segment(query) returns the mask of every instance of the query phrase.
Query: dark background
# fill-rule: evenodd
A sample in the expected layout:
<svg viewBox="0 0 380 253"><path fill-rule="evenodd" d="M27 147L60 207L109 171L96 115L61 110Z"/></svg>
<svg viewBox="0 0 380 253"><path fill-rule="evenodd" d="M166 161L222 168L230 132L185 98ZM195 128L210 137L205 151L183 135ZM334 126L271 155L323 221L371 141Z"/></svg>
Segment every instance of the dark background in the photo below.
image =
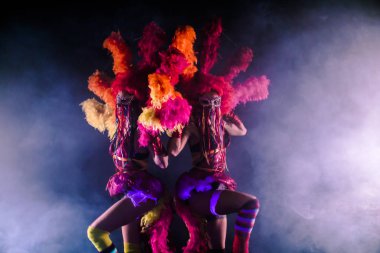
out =
<svg viewBox="0 0 380 253"><path fill-rule="evenodd" d="M377 1L236 1L158 2L132 1L77 3L70 2L30 3L13 2L2 8L0 31L0 137L1 142L0 167L2 183L0 187L0 252L96 252L85 235L88 224L112 203L104 190L108 177L113 173L113 165L107 151L109 140L88 125L78 104L94 95L87 90L87 78L98 68L111 74L112 59L101 46L104 39L113 31L118 31L135 51L144 26L151 21L156 22L171 36L178 25L192 25L198 32L210 18L221 17L223 25L218 69L238 47L247 46L254 49L254 61L241 79L254 75L266 75L271 79L270 96L266 101L239 106L237 111L249 130L246 138L233 138L228 155L229 167L241 190L259 196L262 206L251 240L251 249L257 252L361 252L365 253L380 252L378 204L380 184L374 179L378 175L380 138L376 130L380 125L379 115L372 110L379 107L379 29L380 7ZM186 149L179 157L172 159L166 172L152 168L152 172L163 180L169 189L173 189L176 178L190 166L189 154ZM180 249L187 240L186 228L176 216L169 238ZM227 252L231 250L235 215L229 217ZM121 234L116 232L111 235L118 247L122 249Z"/></svg>

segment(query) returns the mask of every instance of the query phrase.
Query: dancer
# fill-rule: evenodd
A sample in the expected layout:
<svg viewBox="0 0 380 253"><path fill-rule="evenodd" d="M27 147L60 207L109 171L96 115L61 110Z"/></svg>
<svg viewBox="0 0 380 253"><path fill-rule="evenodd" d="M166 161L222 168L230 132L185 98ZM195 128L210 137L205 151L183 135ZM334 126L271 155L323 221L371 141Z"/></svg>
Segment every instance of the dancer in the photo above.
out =
<svg viewBox="0 0 380 253"><path fill-rule="evenodd" d="M183 252L225 252L225 243L227 224L226 215L232 213L238 214L235 224L235 232L233 246L233 253L249 252L249 238L259 210L259 201L255 196L237 191L235 181L227 174L226 149L229 144L229 136L244 136L247 131L240 119L232 112L238 103L265 99L268 95L269 80L264 76L258 78L252 77L248 79L242 84L232 86L232 81L241 71L245 71L252 59L252 50L245 48L240 50L228 67L225 75L217 76L209 73L216 60L218 45L218 39L221 33L221 20L215 20L206 29L206 33L203 39L199 60L200 69L192 79L185 80L180 84L185 96L192 105L192 117L189 124L185 127L182 133L176 131L168 142L168 152L175 157L182 151L186 144L189 144L192 157L192 169L182 174L177 182L175 196L177 212L184 221L189 231L190 237Z"/></svg>
<svg viewBox="0 0 380 253"><path fill-rule="evenodd" d="M103 46L111 52L114 59L114 68L115 78L112 80L97 70L89 79L89 89L103 100L105 104L98 102L94 99L85 100L82 104L88 123L102 132L107 129L111 139L110 152L117 172L110 178L106 187L111 197L120 197L120 199L96 219L88 228L88 238L99 252L117 252L116 248L109 236L111 232L121 227L123 236L124 252L140 252L140 231L146 231L150 236L150 244L153 252L172 252L167 243L168 230L172 217L172 212L169 201L165 197L164 185L147 171L149 153L153 153L153 159L156 165L164 169L168 166L168 158L167 153L158 136L159 132L145 127L138 119L144 105L150 105L149 95L147 83L149 74L155 72L165 63L173 70L162 74L168 78L176 78L187 65L185 64L180 70L164 59L173 55L186 61L185 55L172 44L185 38L181 37L182 29L178 30L171 46L167 52L161 54L161 60L157 53L164 43L164 32L152 22L144 30L143 36L139 43L141 61L134 67L131 63L131 53L119 33L113 33L105 41ZM158 119L157 125L162 127L160 129L167 130ZM182 129L175 124L175 129Z"/></svg>

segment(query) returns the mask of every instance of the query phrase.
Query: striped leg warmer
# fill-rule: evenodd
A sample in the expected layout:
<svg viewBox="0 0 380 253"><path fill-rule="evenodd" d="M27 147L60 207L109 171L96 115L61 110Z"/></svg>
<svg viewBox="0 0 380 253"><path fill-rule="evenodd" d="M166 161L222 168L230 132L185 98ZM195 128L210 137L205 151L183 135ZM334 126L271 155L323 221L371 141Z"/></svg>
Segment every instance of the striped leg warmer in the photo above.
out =
<svg viewBox="0 0 380 253"><path fill-rule="evenodd" d="M258 199L254 201L249 203L243 206L243 207L238 213L235 224L235 233L233 245L233 253L249 253L249 240L251 232L255 223L255 220L259 210L259 204Z"/></svg>

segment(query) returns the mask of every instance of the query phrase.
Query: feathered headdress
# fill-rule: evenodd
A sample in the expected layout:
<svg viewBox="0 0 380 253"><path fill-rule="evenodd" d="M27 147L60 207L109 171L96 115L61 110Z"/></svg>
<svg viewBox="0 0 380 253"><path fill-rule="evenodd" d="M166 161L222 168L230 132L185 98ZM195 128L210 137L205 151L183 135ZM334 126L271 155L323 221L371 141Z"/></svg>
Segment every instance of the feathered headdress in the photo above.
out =
<svg viewBox="0 0 380 253"><path fill-rule="evenodd" d="M176 130L181 130L188 121L191 113L191 107L178 91L175 90L175 85L178 83L180 74L184 78L191 78L197 70L195 66L196 60L193 49L193 46L196 36L194 29L189 26L185 26L176 30L173 40L169 48L166 52L160 53L161 63L156 72L149 75L148 80L150 92L150 98L138 121L141 134L139 141L141 145L146 146L150 136L166 131L170 133Z"/></svg>
<svg viewBox="0 0 380 253"><path fill-rule="evenodd" d="M113 69L114 77L110 78L104 73L97 70L94 74L89 77L88 88L105 103L92 98L81 103L82 108L85 113L87 122L92 126L102 132L108 130L108 135L111 139L116 130L115 118L116 96L120 90L124 90L133 95L139 102L141 106L146 105L139 119L141 134L139 139L141 145L147 146L147 137L162 131L177 129L187 123L191 108L178 92L174 91L174 86L178 81L179 75L190 77L196 70L194 63L195 56L192 50L195 37L194 29L188 26L177 30L172 43L167 51L158 53L165 43L165 32L154 23L150 23L144 29L143 35L138 43L140 60L136 65L132 65L132 54L119 32L114 32L104 41L103 46L111 52L114 62Z"/></svg>
<svg viewBox="0 0 380 253"><path fill-rule="evenodd" d="M105 103L100 102L94 98L88 99L81 103L82 108L85 113L87 122L92 126L101 132L108 131L109 138L112 138L116 130L115 110L116 104L116 96L119 91L124 90L133 95L143 105L148 98L148 89L146 83L147 74L154 71L158 64L159 59L155 56L165 42L165 33L159 26L152 22L145 27L141 38L138 44L139 48L139 55L141 59L136 66L132 66L132 53L124 41L119 32L112 32L110 36L104 40L103 46L111 53L114 62L113 67L114 78L112 78L97 69L88 79L88 88Z"/></svg>
<svg viewBox="0 0 380 253"><path fill-rule="evenodd" d="M199 54L199 70L192 79L186 79L181 84L181 88L183 88L184 94L191 104L198 104L198 100L199 96L207 92L216 91L222 98L221 110L222 114L226 114L232 111L238 104L253 101L265 100L268 96L269 79L264 75L259 77L250 77L241 83L234 82L234 79L242 72L246 71L253 58L253 51L249 48L241 48L233 57L229 62L222 75L216 75L209 73L217 61L219 45L219 39L222 32L221 20L217 19L206 26L203 32L203 37Z"/></svg>

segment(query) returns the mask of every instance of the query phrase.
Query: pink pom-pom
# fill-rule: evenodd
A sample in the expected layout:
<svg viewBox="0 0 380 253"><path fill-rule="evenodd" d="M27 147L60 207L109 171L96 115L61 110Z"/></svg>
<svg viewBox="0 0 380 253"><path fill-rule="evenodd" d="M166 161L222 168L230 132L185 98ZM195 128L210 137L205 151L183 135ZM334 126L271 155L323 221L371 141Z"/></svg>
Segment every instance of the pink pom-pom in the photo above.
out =
<svg viewBox="0 0 380 253"><path fill-rule="evenodd" d="M157 111L157 114L163 127L171 130L175 128L178 124L180 124L184 125L188 123L190 117L191 111L191 107L188 103L187 100L179 97L174 98L176 99L170 99L162 104L162 105L161 109Z"/></svg>
<svg viewBox="0 0 380 253"><path fill-rule="evenodd" d="M139 136L139 137L138 141L140 146L145 147L146 147L152 142L153 138L159 134L158 131L159 130L154 130L145 128L142 124L138 124Z"/></svg>

